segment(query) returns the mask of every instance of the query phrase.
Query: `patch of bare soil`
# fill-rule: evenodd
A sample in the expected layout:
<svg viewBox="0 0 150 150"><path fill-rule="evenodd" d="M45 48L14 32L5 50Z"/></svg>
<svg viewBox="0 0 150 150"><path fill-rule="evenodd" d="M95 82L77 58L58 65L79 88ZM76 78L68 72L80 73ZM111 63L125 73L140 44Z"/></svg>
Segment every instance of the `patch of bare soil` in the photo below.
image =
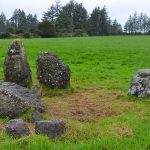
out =
<svg viewBox="0 0 150 150"><path fill-rule="evenodd" d="M5 127L3 126L5 125L0 122L0 131L3 131Z"/></svg>
<svg viewBox="0 0 150 150"><path fill-rule="evenodd" d="M61 117L74 119L78 120L82 122L89 121L95 121L103 118L115 116L119 115L119 112L115 111L113 108L113 101L117 99L117 98L120 93L119 91L114 91L98 89L84 89L78 93L70 94L72 95L67 95L51 98L44 98L43 100L46 105L48 109L47 116L52 117Z"/></svg>

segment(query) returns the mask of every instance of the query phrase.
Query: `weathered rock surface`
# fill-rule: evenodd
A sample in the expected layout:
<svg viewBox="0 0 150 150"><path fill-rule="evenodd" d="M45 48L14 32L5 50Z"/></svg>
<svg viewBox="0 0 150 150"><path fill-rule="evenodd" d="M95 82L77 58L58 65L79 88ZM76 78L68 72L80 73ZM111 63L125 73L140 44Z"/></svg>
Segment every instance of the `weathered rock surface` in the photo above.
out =
<svg viewBox="0 0 150 150"><path fill-rule="evenodd" d="M37 95L35 91L34 90L30 90L21 86L18 85L14 83L4 82L5 81L0 81L0 116L4 116L15 117L23 113L29 109L30 108L36 109L37 110L41 112L43 112L45 109L45 107L41 104L40 99Z"/></svg>
<svg viewBox="0 0 150 150"><path fill-rule="evenodd" d="M8 50L7 56L6 56L4 64L4 70L5 80L9 82L13 82L20 85L25 87L29 87L31 85L32 81L31 72L28 62L25 49L22 42L19 40L15 40L17 41L14 41Z"/></svg>
<svg viewBox="0 0 150 150"><path fill-rule="evenodd" d="M137 74L131 81L131 86L129 90L129 94L131 95L135 95L139 97L139 98L143 98L150 97L150 69L142 69L144 70L140 70Z"/></svg>
<svg viewBox="0 0 150 150"><path fill-rule="evenodd" d="M49 52L46 52L39 55L37 61L37 77L40 83L46 84L47 85L52 88L63 88L67 87L70 83L70 71L69 66L64 64L57 56Z"/></svg>
<svg viewBox="0 0 150 150"><path fill-rule="evenodd" d="M22 119L15 119L13 120L12 120L7 124L5 128L6 132L7 133L12 136L16 138L29 135L30 133L28 126L26 125Z"/></svg>
<svg viewBox="0 0 150 150"><path fill-rule="evenodd" d="M41 120L42 118L41 113L37 111L35 111L34 113L33 111L31 118L31 122L34 123Z"/></svg>
<svg viewBox="0 0 150 150"><path fill-rule="evenodd" d="M63 119L57 119L53 121L52 120L48 121L40 121L36 122L35 129L36 134L41 134L46 135L51 138L55 138L60 136L60 135L64 134L65 130L65 123Z"/></svg>

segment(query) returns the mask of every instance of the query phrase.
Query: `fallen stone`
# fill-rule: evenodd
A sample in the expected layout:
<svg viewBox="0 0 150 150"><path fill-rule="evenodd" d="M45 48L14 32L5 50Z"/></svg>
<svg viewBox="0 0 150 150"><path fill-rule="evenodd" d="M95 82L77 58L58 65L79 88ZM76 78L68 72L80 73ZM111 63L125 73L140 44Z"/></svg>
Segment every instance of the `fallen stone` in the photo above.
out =
<svg viewBox="0 0 150 150"><path fill-rule="evenodd" d="M144 70L140 70L137 74L131 81L131 85L128 93L130 94L128 95L134 95L140 98L145 98L150 97L150 69L142 69Z"/></svg>
<svg viewBox="0 0 150 150"><path fill-rule="evenodd" d="M33 111L31 118L31 122L34 123L41 120L42 118L41 113L37 111L35 111L34 113Z"/></svg>
<svg viewBox="0 0 150 150"><path fill-rule="evenodd" d="M20 85L24 87L30 87L30 86L32 82L31 72L27 58L26 53L26 51L24 47L22 42L19 40L15 40L9 48L8 51L7 55L5 59L4 66L4 71L5 81L12 82Z"/></svg>
<svg viewBox="0 0 150 150"><path fill-rule="evenodd" d="M42 104L39 98L34 90L30 90L21 86L18 85L14 83L4 82L5 81L0 81L0 117L4 116L15 117L25 112L29 109L39 110L37 111L41 112L45 111L45 107Z"/></svg>
<svg viewBox="0 0 150 150"><path fill-rule="evenodd" d="M61 136L63 133L64 135L65 129L65 123L63 119L57 119L53 121L52 120L46 121L40 121L36 122L35 129L35 133L38 134L42 134L47 136L51 138L55 138Z"/></svg>
<svg viewBox="0 0 150 150"><path fill-rule="evenodd" d="M22 119L13 119L15 120L10 120L10 122L6 125L5 129L7 134L8 134L16 138L24 136L28 136L30 133L28 126L26 125Z"/></svg>
<svg viewBox="0 0 150 150"><path fill-rule="evenodd" d="M42 53L38 56L37 63L37 77L40 83L45 84L52 88L63 88L67 87L70 83L70 70L69 66L64 64L57 56L49 52L44 52L46 53Z"/></svg>

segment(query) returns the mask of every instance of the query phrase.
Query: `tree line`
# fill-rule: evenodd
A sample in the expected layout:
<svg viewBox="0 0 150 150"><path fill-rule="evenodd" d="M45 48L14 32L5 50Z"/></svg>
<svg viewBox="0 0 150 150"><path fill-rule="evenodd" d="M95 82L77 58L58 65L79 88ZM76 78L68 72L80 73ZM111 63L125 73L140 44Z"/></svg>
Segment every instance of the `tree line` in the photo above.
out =
<svg viewBox="0 0 150 150"><path fill-rule="evenodd" d="M6 35L6 39L8 37L10 33L13 34L18 34L22 33L25 34L30 33L34 33L38 28L38 22L36 14L34 15L30 14L26 15L26 14L23 10L17 9L16 9L13 14L11 18L9 19L8 20L3 12L0 15L0 32L1 32L0 36L4 37L4 39Z"/></svg>
<svg viewBox="0 0 150 150"><path fill-rule="evenodd" d="M137 12L134 12L134 14L129 16L129 17L125 24L124 28L124 32L128 34L150 34L150 17L147 16L147 14L143 14L143 13L138 14Z"/></svg>
<svg viewBox="0 0 150 150"><path fill-rule="evenodd" d="M78 3L72 0L64 6L61 6L60 1L58 0L53 4L52 4L48 11L43 14L43 18L41 23L38 25L43 26L47 27L45 26L51 25L51 30L53 27L53 36L55 36L55 33L60 34L58 35L82 36L90 35L91 36L107 35L114 34L121 34L122 32L122 27L118 22L116 19L112 21L108 15L105 5L103 8L97 7L93 10L91 14L89 15L86 9L83 5L82 3ZM44 27L43 28L44 31Z"/></svg>
<svg viewBox="0 0 150 150"><path fill-rule="evenodd" d="M23 10L17 9L14 11L10 19L7 19L3 11L0 15L0 38L6 38L19 36L28 37L56 37L87 36L95 36L108 35L131 34L150 34L150 17L143 13L138 14L136 11L134 14L129 16L128 20L126 22L123 30L121 25L116 19L112 21L108 14L107 10L105 6L101 8L97 7L94 8L91 14L89 14L85 7L84 7L82 3L78 3L72 0L66 4L67 5L62 6L59 0L56 0L55 3L51 5L47 11L43 13L42 21L38 21L36 14L32 15L33 14L26 14Z"/></svg>
<svg viewBox="0 0 150 150"><path fill-rule="evenodd" d="M103 8L97 7L95 8L89 16L88 12L82 3L78 3L72 0L69 2L64 6L62 6L59 0L57 0L54 2L56 3L51 5L49 9L45 12L43 13L43 17L41 21L38 21L36 14L34 15L30 14L26 14L23 10L17 9L15 10L10 19L7 19L3 11L0 15L0 37L6 37L10 35L15 35L20 34L18 35L23 35L26 37L30 36L32 34L33 36L48 37L74 36L94 36L105 35L118 34L122 34L122 27L118 22L116 19L112 21L108 15L105 5Z"/></svg>

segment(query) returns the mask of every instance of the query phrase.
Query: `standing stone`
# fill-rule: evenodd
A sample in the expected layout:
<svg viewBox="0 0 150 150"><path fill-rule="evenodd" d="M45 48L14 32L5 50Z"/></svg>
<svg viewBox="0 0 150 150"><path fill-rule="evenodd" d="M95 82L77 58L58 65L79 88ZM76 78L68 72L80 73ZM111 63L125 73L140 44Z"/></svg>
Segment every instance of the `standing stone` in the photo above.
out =
<svg viewBox="0 0 150 150"><path fill-rule="evenodd" d="M57 56L49 52L46 52L39 55L37 61L37 77L40 83L46 84L47 85L52 88L63 88L67 87L70 83L70 71L69 66L64 64Z"/></svg>
<svg viewBox="0 0 150 150"><path fill-rule="evenodd" d="M7 134L8 134L16 138L29 135L30 133L28 126L26 125L22 119L13 119L15 120L11 120L6 126L5 129Z"/></svg>
<svg viewBox="0 0 150 150"><path fill-rule="evenodd" d="M129 90L129 95L134 95L139 97L140 98L145 98L150 97L150 69L142 69L144 70L140 70L137 74L131 81L131 86Z"/></svg>
<svg viewBox="0 0 150 150"><path fill-rule="evenodd" d="M5 80L11 82L13 82L20 85L25 87L29 87L31 85L32 81L31 72L28 62L26 54L26 51L24 47L22 42L19 40L15 40L9 48L8 51L7 55L5 59L4 66L4 72Z"/></svg>
<svg viewBox="0 0 150 150"><path fill-rule="evenodd" d="M37 134L41 134L46 135L51 138L55 138L60 136L60 135L64 134L65 130L65 123L63 119L57 119L53 121L52 120L46 121L40 121L36 122L35 127L35 133Z"/></svg>

